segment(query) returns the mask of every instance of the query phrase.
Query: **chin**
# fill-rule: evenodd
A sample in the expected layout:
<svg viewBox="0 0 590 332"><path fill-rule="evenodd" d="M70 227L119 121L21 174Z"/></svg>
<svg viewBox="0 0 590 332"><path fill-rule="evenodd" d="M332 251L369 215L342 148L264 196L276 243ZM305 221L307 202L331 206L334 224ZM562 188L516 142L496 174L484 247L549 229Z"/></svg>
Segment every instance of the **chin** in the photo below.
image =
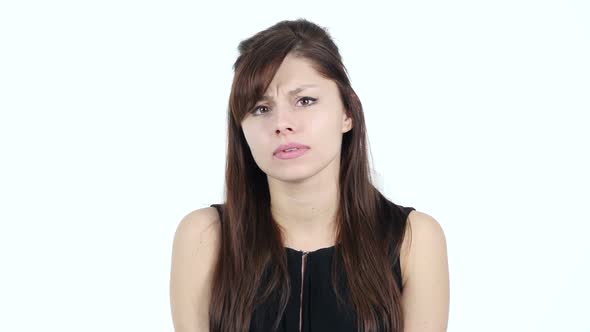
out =
<svg viewBox="0 0 590 332"><path fill-rule="evenodd" d="M267 176L275 180L285 182L293 182L291 183L301 182L312 176L314 174L306 167L281 167L281 169L274 168L272 171L266 172Z"/></svg>

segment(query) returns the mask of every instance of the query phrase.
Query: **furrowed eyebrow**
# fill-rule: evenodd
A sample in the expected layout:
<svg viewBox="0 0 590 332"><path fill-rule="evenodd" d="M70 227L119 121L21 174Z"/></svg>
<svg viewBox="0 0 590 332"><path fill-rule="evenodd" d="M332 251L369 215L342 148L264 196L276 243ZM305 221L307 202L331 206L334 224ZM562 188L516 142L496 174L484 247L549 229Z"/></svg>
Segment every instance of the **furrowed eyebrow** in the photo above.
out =
<svg viewBox="0 0 590 332"><path fill-rule="evenodd" d="M298 93L302 91L307 88L312 87L317 87L317 85L311 84L306 84L308 85L303 85L295 89L288 92L289 95L293 95ZM272 100L273 98L265 95L261 97L260 101L265 101Z"/></svg>

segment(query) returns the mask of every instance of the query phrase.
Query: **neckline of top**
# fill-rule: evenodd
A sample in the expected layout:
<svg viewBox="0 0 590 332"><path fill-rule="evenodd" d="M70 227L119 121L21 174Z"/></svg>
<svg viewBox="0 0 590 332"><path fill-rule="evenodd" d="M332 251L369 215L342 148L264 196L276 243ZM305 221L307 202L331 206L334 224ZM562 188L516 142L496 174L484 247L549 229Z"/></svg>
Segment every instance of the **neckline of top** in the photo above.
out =
<svg viewBox="0 0 590 332"><path fill-rule="evenodd" d="M333 246L324 247L309 251L300 250L285 246L286 247L284 247L287 252L291 252L299 254L310 254L333 250L335 247L335 245L331 245Z"/></svg>

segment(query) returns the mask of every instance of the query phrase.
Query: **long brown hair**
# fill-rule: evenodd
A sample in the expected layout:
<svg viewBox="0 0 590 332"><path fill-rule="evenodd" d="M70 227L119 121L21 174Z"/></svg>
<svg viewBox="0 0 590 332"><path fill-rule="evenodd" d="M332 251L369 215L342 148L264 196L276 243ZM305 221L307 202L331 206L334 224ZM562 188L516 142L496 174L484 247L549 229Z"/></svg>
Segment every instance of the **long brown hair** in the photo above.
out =
<svg viewBox="0 0 590 332"><path fill-rule="evenodd" d="M238 47L239 55L233 66L235 74L229 99L227 152L223 214L221 226L221 245L213 279L212 296L209 308L210 332L248 331L254 309L274 294L278 294L275 330L286 308L290 291L285 252L280 231L271 214L269 189L266 175L255 163L240 125L247 113L263 95L284 58L289 53L310 60L317 72L336 83L347 113L352 119L353 129L343 134L339 178L339 203L337 215L337 241L332 268L333 288L339 304L344 301L336 282L342 264L352 303L356 312L359 331L403 331L403 318L401 304L401 291L398 287L391 267L398 256L406 227L405 219L399 218L399 213L373 185L368 158L367 138L362 105L352 87L338 48L326 29L304 19L282 21L241 42ZM395 223L382 223L386 219L404 221Z"/></svg>

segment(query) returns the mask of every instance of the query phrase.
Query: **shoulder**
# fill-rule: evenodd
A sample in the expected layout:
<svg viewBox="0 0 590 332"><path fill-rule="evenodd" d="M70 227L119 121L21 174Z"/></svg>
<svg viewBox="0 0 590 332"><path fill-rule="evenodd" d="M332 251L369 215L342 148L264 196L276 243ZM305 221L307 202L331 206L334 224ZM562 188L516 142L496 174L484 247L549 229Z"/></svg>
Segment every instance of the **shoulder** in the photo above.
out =
<svg viewBox="0 0 590 332"><path fill-rule="evenodd" d="M177 263L188 264L207 263L211 263L216 256L219 248L221 227L218 213L214 207L205 207L193 211L184 216L178 224L174 235L173 246L173 258L175 258ZM194 259L197 258L197 262L193 260L189 262L189 259Z"/></svg>
<svg viewBox="0 0 590 332"><path fill-rule="evenodd" d="M193 211L184 216L178 224L174 236L174 247L180 249L203 249L208 248L213 249L219 243L220 231L220 223L218 213L214 207L205 207Z"/></svg>
<svg viewBox="0 0 590 332"><path fill-rule="evenodd" d="M193 211L184 216L178 224L175 234L175 239L181 240L190 239L191 241L197 238L203 241L202 243L214 241L218 239L220 227L220 217L217 211L214 207L205 207Z"/></svg>
<svg viewBox="0 0 590 332"><path fill-rule="evenodd" d="M446 331L448 322L450 290L446 237L442 228L438 221L428 214L414 210L408 217L409 242L407 246L402 298L402 305L404 313L405 327L406 331Z"/></svg>
<svg viewBox="0 0 590 332"><path fill-rule="evenodd" d="M219 251L220 228L219 215L214 207L206 207L191 212L184 216L178 224L173 241L170 278L170 301L175 331L202 330L208 327L208 314L213 273Z"/></svg>
<svg viewBox="0 0 590 332"><path fill-rule="evenodd" d="M411 210L408 216L405 235L402 244L400 259L402 274L402 284L405 285L408 279L411 278L412 266L419 260L426 259L429 254L443 250L446 252L446 237L443 229L440 223L432 216L424 212L416 210Z"/></svg>

